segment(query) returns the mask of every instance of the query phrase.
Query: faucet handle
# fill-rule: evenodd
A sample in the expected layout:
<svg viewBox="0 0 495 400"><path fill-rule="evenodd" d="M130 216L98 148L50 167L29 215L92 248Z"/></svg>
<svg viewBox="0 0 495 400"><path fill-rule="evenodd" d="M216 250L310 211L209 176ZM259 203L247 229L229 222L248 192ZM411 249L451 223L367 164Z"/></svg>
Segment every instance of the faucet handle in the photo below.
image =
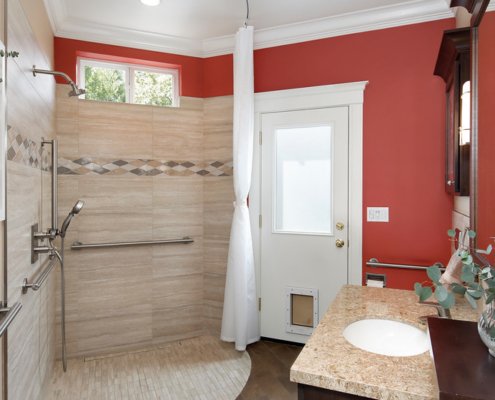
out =
<svg viewBox="0 0 495 400"><path fill-rule="evenodd" d="M437 310L438 316L438 317L443 318L452 319L450 310L445 308L439 304L435 302L429 301L419 301L419 304L428 306L433 307Z"/></svg>

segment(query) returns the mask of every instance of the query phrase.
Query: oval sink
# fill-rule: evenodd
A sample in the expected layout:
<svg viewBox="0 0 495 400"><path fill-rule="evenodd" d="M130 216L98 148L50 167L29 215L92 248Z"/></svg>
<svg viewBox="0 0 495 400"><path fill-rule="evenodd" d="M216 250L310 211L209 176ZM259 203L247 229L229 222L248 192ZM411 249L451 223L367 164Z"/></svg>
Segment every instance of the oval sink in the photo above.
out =
<svg viewBox="0 0 495 400"><path fill-rule="evenodd" d="M350 324L344 330L343 335L347 341L356 347L373 353L390 356L413 356L423 353L429 349L429 340L425 332L411 325L397 321L380 319L363 319Z"/></svg>

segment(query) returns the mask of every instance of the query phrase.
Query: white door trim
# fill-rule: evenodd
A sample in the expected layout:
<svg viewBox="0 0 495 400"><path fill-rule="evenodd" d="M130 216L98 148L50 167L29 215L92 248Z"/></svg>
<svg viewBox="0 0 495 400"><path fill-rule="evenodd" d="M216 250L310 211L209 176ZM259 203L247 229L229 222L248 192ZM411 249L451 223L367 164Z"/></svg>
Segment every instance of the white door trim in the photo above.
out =
<svg viewBox="0 0 495 400"><path fill-rule="evenodd" d="M363 188L363 113L364 91L368 81L358 82L293 89L259 93L255 94L255 122L252 184L250 194L250 211L258 297L260 296L260 269L261 251L259 220L261 208L260 141L261 115L265 113L345 106L349 107L349 194L348 265L348 284L362 285L362 222Z"/></svg>

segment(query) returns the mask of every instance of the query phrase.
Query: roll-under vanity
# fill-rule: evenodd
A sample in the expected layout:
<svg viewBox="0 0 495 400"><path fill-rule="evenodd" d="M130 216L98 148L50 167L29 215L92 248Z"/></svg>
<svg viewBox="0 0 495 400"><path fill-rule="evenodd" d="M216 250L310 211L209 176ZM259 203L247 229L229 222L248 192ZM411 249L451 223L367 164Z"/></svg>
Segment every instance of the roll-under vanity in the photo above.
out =
<svg viewBox="0 0 495 400"><path fill-rule="evenodd" d="M436 314L435 308L419 305L415 292L393 289L385 289L346 285L340 291L291 368L290 375L291 381L298 383L298 400L349 399L367 398L378 399L407 399L414 400L439 398L439 390L437 384L433 360L428 351L415 356L401 357L386 356L365 351L350 344L343 336L344 329L353 322L368 318L387 319L404 322L425 330L426 326L419 321L422 316ZM466 304L462 304L452 309L452 317L456 319L474 321L478 315Z"/></svg>

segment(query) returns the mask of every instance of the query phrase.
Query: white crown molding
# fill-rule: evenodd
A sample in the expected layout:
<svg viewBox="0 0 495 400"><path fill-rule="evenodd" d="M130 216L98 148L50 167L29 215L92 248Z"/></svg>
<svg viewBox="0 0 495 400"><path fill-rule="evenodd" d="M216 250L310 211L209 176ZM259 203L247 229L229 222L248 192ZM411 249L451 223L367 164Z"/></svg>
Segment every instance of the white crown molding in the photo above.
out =
<svg viewBox="0 0 495 400"><path fill-rule="evenodd" d="M387 28L454 17L454 13L449 8L444 0L416 0L399 5L390 6L297 23L279 26L265 29L255 30L254 39L254 48L259 49L367 31ZM225 36L199 40L170 36L156 33L127 29L110 25L96 24L76 18L69 17L63 0L44 0L55 36L164 52L199 57L208 57L232 53L234 45L234 35ZM494 7L491 3L489 9Z"/></svg>
<svg viewBox="0 0 495 400"><path fill-rule="evenodd" d="M265 29L255 30L254 37L254 48L259 49L343 35L400 26L454 17L454 14L443 1L421 0L400 5L385 7L346 14L298 23L291 24ZM203 56L208 57L222 54L233 53L234 36L228 36L203 40Z"/></svg>
<svg viewBox="0 0 495 400"><path fill-rule="evenodd" d="M66 38L135 48L189 56L202 57L202 41L136 30L94 23L71 17L67 17L63 22L57 24L57 30L54 36Z"/></svg>

